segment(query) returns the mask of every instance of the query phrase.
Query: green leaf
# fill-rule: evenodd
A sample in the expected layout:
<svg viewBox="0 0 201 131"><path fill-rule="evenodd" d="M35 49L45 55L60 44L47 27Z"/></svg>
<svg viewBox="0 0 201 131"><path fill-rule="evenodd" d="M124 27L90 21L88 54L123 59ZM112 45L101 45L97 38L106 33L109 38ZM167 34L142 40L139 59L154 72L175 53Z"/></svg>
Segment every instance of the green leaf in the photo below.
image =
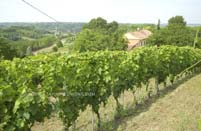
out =
<svg viewBox="0 0 201 131"><path fill-rule="evenodd" d="M16 113L19 108L20 104L21 104L21 100L19 99L18 98L15 102L14 108L13 109L13 113Z"/></svg>
<svg viewBox="0 0 201 131"><path fill-rule="evenodd" d="M30 118L30 114L27 112L26 111L23 115L25 118L26 119L28 120Z"/></svg>

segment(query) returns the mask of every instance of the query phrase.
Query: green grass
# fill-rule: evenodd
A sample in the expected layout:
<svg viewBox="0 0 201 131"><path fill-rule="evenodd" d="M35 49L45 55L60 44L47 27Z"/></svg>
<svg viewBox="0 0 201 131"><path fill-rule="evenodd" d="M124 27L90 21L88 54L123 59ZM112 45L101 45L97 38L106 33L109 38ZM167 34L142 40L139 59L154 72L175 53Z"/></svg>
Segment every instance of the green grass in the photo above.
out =
<svg viewBox="0 0 201 131"><path fill-rule="evenodd" d="M34 54L37 55L35 54L47 53L52 52L52 48L57 45L54 45L56 44L49 46L50 47L43 48L33 52L33 54Z"/></svg>
<svg viewBox="0 0 201 131"><path fill-rule="evenodd" d="M200 131L199 128L201 128L201 74L194 77L189 79L184 79L169 87L164 90L162 85L160 85L161 92L159 96L154 96L153 88L151 88L153 97L149 99L146 97L145 88L141 88L137 89L136 94L136 98L138 102L137 107L134 103L134 97L131 91L127 91L122 95L120 99L120 103L124 105L120 113L115 112L116 105L113 96L108 101L106 107L101 106L100 112L101 114L101 127L103 131ZM32 129L32 131L62 131L63 127L61 122L55 115L51 119L47 119L44 123L36 123ZM85 111L80 113L80 116L76 122L76 129L80 131L91 131L92 126L91 121L92 112L90 106ZM153 79L149 86L154 87ZM97 118L94 113L95 124L97 122Z"/></svg>
<svg viewBox="0 0 201 131"><path fill-rule="evenodd" d="M175 90L169 93L163 97L159 99L150 106L149 107L147 111L141 113L137 116L132 116L128 117L122 121L118 127L118 130L123 131L200 131L198 127L199 125L199 121L201 117L201 74L190 79L183 84L181 85Z"/></svg>
<svg viewBox="0 0 201 131"><path fill-rule="evenodd" d="M56 52L63 53L68 53L69 51L69 45L73 44L71 43L67 43L65 39L64 39L62 40L61 40L63 44L63 47L58 48L58 51ZM37 55L35 54L45 53L49 53L53 52L52 48L57 45L54 44L50 46L49 47L43 48L33 52L33 54L34 54Z"/></svg>

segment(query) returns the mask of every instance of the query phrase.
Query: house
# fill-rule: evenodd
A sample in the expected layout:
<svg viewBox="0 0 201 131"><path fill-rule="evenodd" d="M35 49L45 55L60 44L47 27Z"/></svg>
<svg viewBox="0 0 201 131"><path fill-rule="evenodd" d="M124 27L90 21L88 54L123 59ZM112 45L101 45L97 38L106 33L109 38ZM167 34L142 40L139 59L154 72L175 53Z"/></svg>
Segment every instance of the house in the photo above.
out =
<svg viewBox="0 0 201 131"><path fill-rule="evenodd" d="M128 50L132 50L132 49L137 47L144 46L146 43L146 39L151 35L153 35L151 34L153 33L148 30L140 30L133 32L129 32L124 35L124 36L128 41Z"/></svg>

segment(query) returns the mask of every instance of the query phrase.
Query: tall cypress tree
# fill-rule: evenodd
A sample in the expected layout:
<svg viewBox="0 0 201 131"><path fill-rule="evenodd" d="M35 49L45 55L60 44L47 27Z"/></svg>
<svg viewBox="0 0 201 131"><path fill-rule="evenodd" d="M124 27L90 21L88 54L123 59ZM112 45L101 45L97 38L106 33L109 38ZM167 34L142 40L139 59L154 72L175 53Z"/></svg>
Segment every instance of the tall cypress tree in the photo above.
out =
<svg viewBox="0 0 201 131"><path fill-rule="evenodd" d="M160 30L160 19L158 19L157 30Z"/></svg>

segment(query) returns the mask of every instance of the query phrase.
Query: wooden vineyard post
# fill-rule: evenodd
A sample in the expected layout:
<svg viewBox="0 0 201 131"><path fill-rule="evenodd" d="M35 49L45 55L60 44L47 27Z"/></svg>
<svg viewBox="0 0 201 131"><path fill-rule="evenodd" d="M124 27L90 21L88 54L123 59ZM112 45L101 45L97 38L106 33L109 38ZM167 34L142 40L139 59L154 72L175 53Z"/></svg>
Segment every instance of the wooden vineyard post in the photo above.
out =
<svg viewBox="0 0 201 131"><path fill-rule="evenodd" d="M135 93L137 91L134 90L132 91L133 95L133 102L135 105L136 107L137 103L138 105Z"/></svg>
<svg viewBox="0 0 201 131"><path fill-rule="evenodd" d="M155 79L155 90L157 96L159 92L159 87L158 78L157 76Z"/></svg>
<svg viewBox="0 0 201 131"><path fill-rule="evenodd" d="M124 93L123 91L122 98L122 105L124 109Z"/></svg>
<svg viewBox="0 0 201 131"><path fill-rule="evenodd" d="M72 129L74 131L76 131L76 122L73 122Z"/></svg>
<svg viewBox="0 0 201 131"><path fill-rule="evenodd" d="M92 131L94 131L94 114L92 109L91 116L92 127Z"/></svg>
<svg viewBox="0 0 201 131"><path fill-rule="evenodd" d="M150 98L150 94L149 87L149 80L146 84L146 90L148 98Z"/></svg>

